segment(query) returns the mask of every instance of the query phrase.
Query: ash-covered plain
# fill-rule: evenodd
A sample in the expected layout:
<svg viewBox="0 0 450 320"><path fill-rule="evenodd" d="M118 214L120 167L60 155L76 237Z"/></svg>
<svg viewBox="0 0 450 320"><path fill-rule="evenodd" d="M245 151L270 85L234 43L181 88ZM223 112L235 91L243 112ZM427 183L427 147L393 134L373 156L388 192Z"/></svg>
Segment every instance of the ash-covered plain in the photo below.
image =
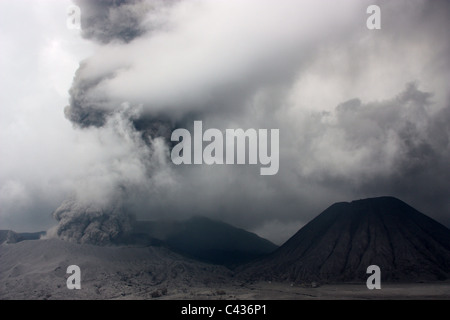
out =
<svg viewBox="0 0 450 320"><path fill-rule="evenodd" d="M450 230L397 199L390 197L382 197L334 204L313 220L279 248L254 234L223 223L197 218L182 222L136 222L128 234L109 242L98 242L98 237L83 237L67 238L62 232L50 238L39 233L23 234L6 231L0 232L0 299L343 299L450 299L449 263L450 251ZM382 286L380 290L368 290L364 270L371 264L378 264L381 269ZM74 264L81 268L81 290L70 290L66 287L67 267ZM220 254L230 259L234 252L237 258L229 260L216 260ZM93 228L89 224L83 229L90 235ZM242 260L242 254L247 254L253 261ZM83 230L82 219L76 230ZM231 235L228 240L220 234Z"/></svg>

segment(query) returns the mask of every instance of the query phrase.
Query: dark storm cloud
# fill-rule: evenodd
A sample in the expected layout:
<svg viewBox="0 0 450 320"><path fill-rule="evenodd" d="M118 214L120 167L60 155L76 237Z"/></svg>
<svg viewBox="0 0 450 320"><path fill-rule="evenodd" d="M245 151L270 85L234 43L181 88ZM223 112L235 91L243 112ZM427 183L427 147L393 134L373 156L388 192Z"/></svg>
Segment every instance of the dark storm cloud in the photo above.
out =
<svg viewBox="0 0 450 320"><path fill-rule="evenodd" d="M422 208L434 213L447 223L448 216L443 212L439 216L440 210L448 210L448 182L450 178L450 166L448 159L450 155L449 140L450 127L445 119L449 120L450 108L446 107L435 113L428 111L433 102L432 94L419 90L416 84L411 83L393 99L363 104L358 98L338 105L334 111L312 117L315 135L300 147L317 163L313 170L308 173L308 177L320 177L322 183L331 187L347 189L360 197L367 197L383 194L392 194L414 204L428 203Z"/></svg>

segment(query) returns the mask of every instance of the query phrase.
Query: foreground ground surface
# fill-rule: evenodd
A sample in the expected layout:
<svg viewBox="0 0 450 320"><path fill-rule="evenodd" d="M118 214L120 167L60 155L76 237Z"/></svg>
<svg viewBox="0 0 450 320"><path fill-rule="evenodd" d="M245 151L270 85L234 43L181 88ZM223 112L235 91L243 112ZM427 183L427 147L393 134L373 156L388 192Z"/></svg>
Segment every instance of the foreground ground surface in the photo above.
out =
<svg viewBox="0 0 450 320"><path fill-rule="evenodd" d="M450 281L430 283L400 283L394 284L382 283L381 290L368 290L365 283L355 284L323 284L313 288L310 284L302 285L267 281L249 282L239 277L225 267L203 263L181 256L161 247L102 247L70 243L52 238L51 240L36 240L0 245L0 299L170 299L185 300L244 299L248 300L257 299L385 299L450 299ZM65 284L69 275L66 272L68 265L77 264L81 270L81 290L69 290Z"/></svg>
<svg viewBox="0 0 450 320"><path fill-rule="evenodd" d="M362 300L397 299L444 300L450 300L450 283L428 283L406 284L388 284L382 285L382 289L378 290L368 290L365 284L347 284L325 285L315 288L309 288L294 286L284 283L277 283L260 282L249 285L241 287L233 286L224 286L222 290L226 293L222 296L218 296L216 292L212 290L204 288L189 288L189 294L176 294L164 298L171 299L223 299L254 300L342 300L355 299Z"/></svg>

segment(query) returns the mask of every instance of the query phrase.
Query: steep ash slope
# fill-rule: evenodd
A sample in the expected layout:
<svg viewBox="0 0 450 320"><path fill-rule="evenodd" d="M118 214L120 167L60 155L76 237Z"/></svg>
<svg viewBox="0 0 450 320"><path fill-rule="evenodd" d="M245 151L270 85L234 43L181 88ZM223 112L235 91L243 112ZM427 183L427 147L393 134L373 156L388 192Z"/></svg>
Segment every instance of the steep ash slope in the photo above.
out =
<svg viewBox="0 0 450 320"><path fill-rule="evenodd" d="M241 269L242 275L252 278L275 279L303 282L308 281L327 281L331 282L350 281L359 281L367 279L366 269L370 265L378 265L381 269L382 279L389 281L405 281L442 280L450 277L450 230L401 201L391 196L354 201L350 203L335 203L301 229L283 245L271 255L247 265Z"/></svg>

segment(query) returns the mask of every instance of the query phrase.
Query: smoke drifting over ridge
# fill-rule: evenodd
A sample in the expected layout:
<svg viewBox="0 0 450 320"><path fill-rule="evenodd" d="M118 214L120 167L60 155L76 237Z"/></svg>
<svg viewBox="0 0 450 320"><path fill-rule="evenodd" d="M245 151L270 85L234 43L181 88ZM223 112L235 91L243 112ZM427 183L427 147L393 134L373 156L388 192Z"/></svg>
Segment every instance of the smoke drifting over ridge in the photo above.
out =
<svg viewBox="0 0 450 320"><path fill-rule="evenodd" d="M99 175L103 192L101 197L88 195L80 187L76 192L75 201L100 203L100 207L110 209L112 199L120 199L121 207L141 218L176 218L199 214L211 216L253 230L268 230L267 224L304 223L332 202L387 194L399 197L445 223L450 224L448 194L450 143L449 62L450 46L443 30L448 29L450 13L448 2L406 1L378 1L383 13L382 30L371 32L365 26L367 1L289 1L279 4L269 1L83 1L75 1L82 11L82 36L99 44L97 52L80 64L70 91L70 105L65 108L65 115L78 129L110 132L120 145L117 158L113 153L103 160L108 164ZM259 177L250 166L212 166L176 167L170 164L168 138L176 127L191 128L193 120L202 120L207 127L224 128L280 128L280 173L270 178ZM64 205L55 212L65 212L64 219L60 219L59 232L84 242L78 231L67 231L82 217L88 219L88 213L79 214L78 205ZM277 234L261 234L277 240ZM88 180L93 189L99 181ZM95 212L112 212L107 209Z"/></svg>

